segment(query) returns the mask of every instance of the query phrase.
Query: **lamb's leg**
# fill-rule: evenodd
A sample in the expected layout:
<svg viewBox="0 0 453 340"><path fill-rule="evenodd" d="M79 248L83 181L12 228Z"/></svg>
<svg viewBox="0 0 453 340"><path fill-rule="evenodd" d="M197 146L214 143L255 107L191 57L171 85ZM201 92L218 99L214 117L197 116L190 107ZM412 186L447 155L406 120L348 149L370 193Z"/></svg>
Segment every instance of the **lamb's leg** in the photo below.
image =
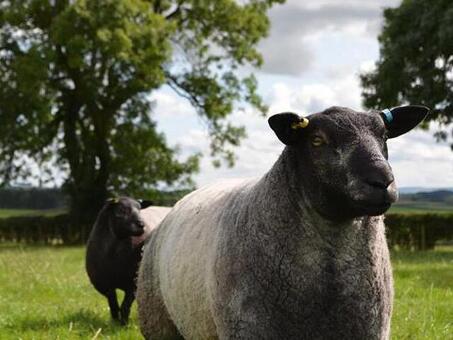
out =
<svg viewBox="0 0 453 340"><path fill-rule="evenodd" d="M119 307L117 299L117 297L115 289L111 289L113 290L110 290L105 294L108 300L111 316L113 320L118 321L119 319Z"/></svg>
<svg viewBox="0 0 453 340"><path fill-rule="evenodd" d="M130 308L135 298L133 290L126 290L125 292L125 296L121 305L120 312L120 320L123 325L127 324L128 322L130 312Z"/></svg>

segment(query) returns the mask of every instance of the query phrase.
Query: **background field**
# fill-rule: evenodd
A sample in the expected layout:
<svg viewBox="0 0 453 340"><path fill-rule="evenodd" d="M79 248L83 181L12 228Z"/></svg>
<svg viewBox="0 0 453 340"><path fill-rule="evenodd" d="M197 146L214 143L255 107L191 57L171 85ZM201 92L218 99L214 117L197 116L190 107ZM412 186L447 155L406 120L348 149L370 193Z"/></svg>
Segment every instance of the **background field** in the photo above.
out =
<svg viewBox="0 0 453 340"><path fill-rule="evenodd" d="M66 212L66 210L64 209L49 209L45 210L31 209L0 209L0 218L5 218L17 216L53 216Z"/></svg>
<svg viewBox="0 0 453 340"><path fill-rule="evenodd" d="M136 306L134 302L130 326L124 329L111 323L109 319L107 304L103 297L96 292L89 283L84 270L84 247L24 247L8 244L0 244L0 331L0 339L92 339L137 339L141 337L137 324ZM393 339L453 339L453 247L442 247L432 251L414 253L408 252L396 252L392 254L394 269L396 295L392 327Z"/></svg>

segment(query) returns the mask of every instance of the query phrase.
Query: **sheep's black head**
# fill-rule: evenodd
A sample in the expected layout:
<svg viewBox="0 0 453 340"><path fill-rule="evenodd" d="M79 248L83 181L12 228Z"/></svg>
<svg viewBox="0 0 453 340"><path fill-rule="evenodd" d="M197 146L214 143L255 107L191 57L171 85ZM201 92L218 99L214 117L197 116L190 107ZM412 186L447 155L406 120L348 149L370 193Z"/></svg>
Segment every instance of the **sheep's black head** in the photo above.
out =
<svg viewBox="0 0 453 340"><path fill-rule="evenodd" d="M121 197L114 199L110 199L106 202L105 211L109 219L109 225L112 231L118 239L123 239L132 236L139 236L143 234L145 225L140 215L141 204L137 201L128 197Z"/></svg>
<svg viewBox="0 0 453 340"><path fill-rule="evenodd" d="M295 156L296 178L301 182L315 209L327 218L338 220L361 216L379 215L385 212L397 198L397 191L392 170L388 162L387 139L396 137L407 132L419 124L428 113L428 108L421 106L404 106L385 111L359 112L344 107L332 107L322 112L311 115L304 119L293 113L280 113L269 118L269 124L283 143L287 145L290 153Z"/></svg>

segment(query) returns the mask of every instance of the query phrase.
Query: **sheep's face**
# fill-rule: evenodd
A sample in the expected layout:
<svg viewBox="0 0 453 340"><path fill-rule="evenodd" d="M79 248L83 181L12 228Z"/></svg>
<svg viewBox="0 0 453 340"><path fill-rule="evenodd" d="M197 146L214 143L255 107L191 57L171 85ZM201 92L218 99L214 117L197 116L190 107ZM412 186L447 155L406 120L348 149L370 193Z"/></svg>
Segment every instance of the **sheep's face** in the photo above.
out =
<svg viewBox="0 0 453 340"><path fill-rule="evenodd" d="M308 117L308 123L292 113L285 113L273 116L268 121L282 142L288 145L289 152L293 155L296 179L300 183L314 208L321 214L329 219L338 220L369 215L379 215L385 212L397 198L397 190L392 170L388 162L387 139L399 136L416 126L426 116L428 109L418 106L396 108L384 114L376 111L367 113L354 111L348 108L334 107Z"/></svg>
<svg viewBox="0 0 453 340"><path fill-rule="evenodd" d="M128 197L122 197L108 202L108 207L110 219L110 228L117 238L122 239L131 236L139 236L143 234L145 225L140 216L140 203Z"/></svg>

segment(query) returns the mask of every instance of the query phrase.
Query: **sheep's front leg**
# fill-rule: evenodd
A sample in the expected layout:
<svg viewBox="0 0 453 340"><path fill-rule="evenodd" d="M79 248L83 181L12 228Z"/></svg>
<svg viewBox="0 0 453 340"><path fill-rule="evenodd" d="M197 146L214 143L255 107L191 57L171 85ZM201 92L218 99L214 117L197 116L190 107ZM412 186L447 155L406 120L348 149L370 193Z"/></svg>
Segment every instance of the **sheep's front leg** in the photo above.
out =
<svg viewBox="0 0 453 340"><path fill-rule="evenodd" d="M122 324L127 324L128 322L130 312L130 308L134 300L134 293L132 290L128 290L125 292L125 296L121 305L120 314L121 319L120 320Z"/></svg>
<svg viewBox="0 0 453 340"><path fill-rule="evenodd" d="M113 320L118 321L119 319L119 307L117 299L116 291L114 289L107 291L106 297L107 297L110 310L111 316Z"/></svg>

